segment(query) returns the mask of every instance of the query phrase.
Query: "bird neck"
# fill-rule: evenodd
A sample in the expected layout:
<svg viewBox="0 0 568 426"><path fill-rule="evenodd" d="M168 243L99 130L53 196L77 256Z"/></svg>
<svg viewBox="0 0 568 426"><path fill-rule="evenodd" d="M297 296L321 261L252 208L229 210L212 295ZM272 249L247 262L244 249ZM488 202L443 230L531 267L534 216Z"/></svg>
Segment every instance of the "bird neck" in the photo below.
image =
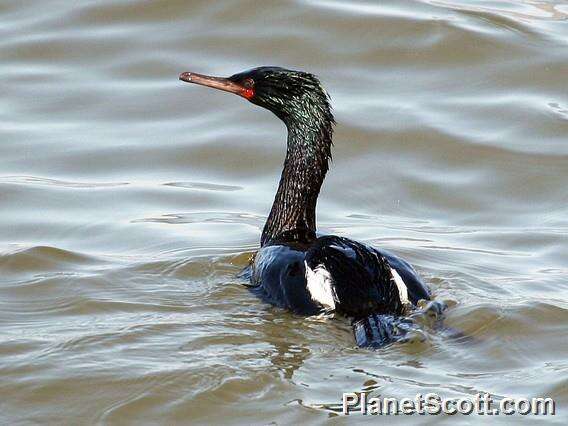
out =
<svg viewBox="0 0 568 426"><path fill-rule="evenodd" d="M332 132L333 118L323 117L314 120L312 116L310 120L289 120L285 122L288 129L287 150L284 166L276 195L261 237L261 247L286 234L290 234L293 239L301 240L315 237L316 225L316 209L317 199L331 159Z"/></svg>

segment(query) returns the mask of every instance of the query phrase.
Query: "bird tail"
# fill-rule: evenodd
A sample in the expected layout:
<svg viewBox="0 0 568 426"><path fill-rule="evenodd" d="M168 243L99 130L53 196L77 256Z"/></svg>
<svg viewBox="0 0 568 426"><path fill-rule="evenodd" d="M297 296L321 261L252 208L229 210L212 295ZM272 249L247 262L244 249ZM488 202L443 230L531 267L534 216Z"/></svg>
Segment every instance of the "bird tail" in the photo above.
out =
<svg viewBox="0 0 568 426"><path fill-rule="evenodd" d="M445 303L440 301L431 301L415 310L409 316L396 316L384 314L374 314L367 316L352 319L353 333L358 346L370 348L379 348L395 342L414 342L427 340L424 327L434 330L441 331L444 335L463 340L468 338L461 331L443 326L444 311L447 307Z"/></svg>
<svg viewBox="0 0 568 426"><path fill-rule="evenodd" d="M398 317L391 315L372 314L366 317L352 320L352 325L355 339L358 346L368 348L380 348L392 343L418 340L419 341L425 340L424 332L420 328L410 317Z"/></svg>
<svg viewBox="0 0 568 426"><path fill-rule="evenodd" d="M358 347L379 348L395 341L395 333L394 317L390 315L382 315L374 314L369 316L353 320L352 324L354 335Z"/></svg>

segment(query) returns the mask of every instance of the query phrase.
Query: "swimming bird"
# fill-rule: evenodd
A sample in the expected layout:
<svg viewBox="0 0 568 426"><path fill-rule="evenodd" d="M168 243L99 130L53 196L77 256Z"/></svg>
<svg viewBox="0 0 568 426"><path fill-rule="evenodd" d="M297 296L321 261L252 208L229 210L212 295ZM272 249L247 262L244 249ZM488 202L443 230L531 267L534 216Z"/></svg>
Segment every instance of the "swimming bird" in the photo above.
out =
<svg viewBox="0 0 568 426"><path fill-rule="evenodd" d="M210 76L189 72L180 73L180 80L232 93L272 112L284 123L287 129L287 149L282 173L274 201L261 235L260 247L250 264L250 289L260 298L274 305L302 315L313 315L324 312L331 312L352 319L355 341L359 346L378 347L392 341L398 318L408 313L421 299L430 300L430 292L411 265L390 252L340 236L316 234L316 202L331 160L332 139L335 122L329 96L316 76L310 73L270 66L264 66L235 74L227 78Z"/></svg>

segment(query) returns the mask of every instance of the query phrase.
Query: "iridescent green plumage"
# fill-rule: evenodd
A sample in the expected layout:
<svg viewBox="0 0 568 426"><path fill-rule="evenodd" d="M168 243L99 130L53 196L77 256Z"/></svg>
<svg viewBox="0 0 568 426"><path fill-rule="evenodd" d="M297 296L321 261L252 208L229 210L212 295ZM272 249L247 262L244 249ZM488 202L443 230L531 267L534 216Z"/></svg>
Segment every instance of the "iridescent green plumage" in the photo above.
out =
<svg viewBox="0 0 568 426"><path fill-rule="evenodd" d="M253 80L255 96L250 101L271 111L283 121L288 128L287 151L281 179L270 214L263 231L260 245L265 245L282 233L294 230L305 231L305 235L315 236L316 226L316 204L320 189L329 167L334 120L328 95L322 87L318 79L313 74L274 67L261 67L231 76L229 80L239 83Z"/></svg>

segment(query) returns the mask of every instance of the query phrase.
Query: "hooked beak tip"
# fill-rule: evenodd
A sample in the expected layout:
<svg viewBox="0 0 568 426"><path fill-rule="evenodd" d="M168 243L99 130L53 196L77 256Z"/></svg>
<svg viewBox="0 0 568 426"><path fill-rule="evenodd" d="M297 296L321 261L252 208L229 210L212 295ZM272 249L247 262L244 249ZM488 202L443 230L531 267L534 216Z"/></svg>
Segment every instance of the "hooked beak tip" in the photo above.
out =
<svg viewBox="0 0 568 426"><path fill-rule="evenodd" d="M192 76L190 72L184 72L179 75L179 80L187 82L192 82L191 78Z"/></svg>

